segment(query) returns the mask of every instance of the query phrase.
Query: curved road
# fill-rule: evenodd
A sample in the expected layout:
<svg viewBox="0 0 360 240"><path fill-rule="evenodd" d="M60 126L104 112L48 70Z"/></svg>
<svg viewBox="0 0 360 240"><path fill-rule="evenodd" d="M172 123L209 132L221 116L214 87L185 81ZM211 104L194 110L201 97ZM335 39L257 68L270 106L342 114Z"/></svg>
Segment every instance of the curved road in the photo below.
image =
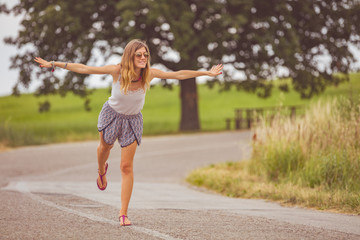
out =
<svg viewBox="0 0 360 240"><path fill-rule="evenodd" d="M0 153L0 198L1 202L0 239L202 239L360 239L360 216L355 216L322 212L297 208L286 208L274 203L258 200L236 199L222 196L197 189L186 184L183 179L192 169L214 163L247 159L251 150L250 143L250 132L223 132L215 133L144 138L135 156L135 185L129 211L129 217L134 225L130 227L120 227L117 219L120 203L120 147L114 147L109 157L108 188L103 192L98 190L95 181L97 175L96 150L97 142L71 143L22 148Z"/></svg>

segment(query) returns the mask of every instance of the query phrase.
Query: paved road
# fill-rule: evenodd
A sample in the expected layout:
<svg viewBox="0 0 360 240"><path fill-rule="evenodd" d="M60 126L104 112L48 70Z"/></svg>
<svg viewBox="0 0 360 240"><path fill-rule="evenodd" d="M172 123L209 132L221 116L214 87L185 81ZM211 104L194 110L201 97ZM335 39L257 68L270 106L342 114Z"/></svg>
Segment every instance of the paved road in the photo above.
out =
<svg viewBox="0 0 360 240"><path fill-rule="evenodd" d="M129 212L129 216L134 225L130 227L120 227L117 219L120 203L120 147L114 148L109 158L108 187L103 193L96 188L97 167L95 155L97 142L88 142L50 145L35 147L27 147L11 151L0 153L0 198L1 204L0 239L202 239L360 239L360 216L327 213L297 208L286 208L274 203L257 200L235 199L222 196L197 189L186 184L183 179L192 169L214 163L249 158L250 149L250 132L225 132L217 133L143 138L142 146L138 150L135 157L135 184Z"/></svg>

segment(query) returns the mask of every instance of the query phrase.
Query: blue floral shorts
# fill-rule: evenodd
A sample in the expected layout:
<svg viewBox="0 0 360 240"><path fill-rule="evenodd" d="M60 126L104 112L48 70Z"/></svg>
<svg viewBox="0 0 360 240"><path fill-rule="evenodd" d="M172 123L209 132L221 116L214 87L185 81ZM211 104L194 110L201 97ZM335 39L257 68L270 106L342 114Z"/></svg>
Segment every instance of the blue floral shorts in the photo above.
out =
<svg viewBox="0 0 360 240"><path fill-rule="evenodd" d="M143 131L143 118L141 112L135 115L126 115L116 112L106 101L99 115L97 127L99 132L103 131L103 138L106 143L110 145L114 144L117 138L121 147L125 147L131 144L136 140L138 145L140 145Z"/></svg>

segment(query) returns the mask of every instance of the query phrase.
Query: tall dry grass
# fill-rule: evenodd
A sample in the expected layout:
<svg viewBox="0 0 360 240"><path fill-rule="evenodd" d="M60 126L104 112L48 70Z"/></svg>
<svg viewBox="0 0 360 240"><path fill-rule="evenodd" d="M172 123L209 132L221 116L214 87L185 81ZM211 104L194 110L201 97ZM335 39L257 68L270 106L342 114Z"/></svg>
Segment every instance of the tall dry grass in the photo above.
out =
<svg viewBox="0 0 360 240"><path fill-rule="evenodd" d="M317 187L328 191L337 190L345 190L359 195L360 202L360 108L359 101L352 98L342 98L325 101L320 101L310 107L302 118L293 119L289 119L278 114L272 121L265 119L259 122L255 130L253 145L253 157L250 163L250 171L259 175L265 176L270 180L276 182L290 182L302 186L314 188Z"/></svg>
<svg viewBox="0 0 360 240"><path fill-rule="evenodd" d="M359 100L350 99L330 100L318 102L306 110L304 116L296 119L289 119L287 114L279 112L275 117L263 118L254 129L253 148L253 154L251 160L212 165L208 167L195 170L188 176L187 181L195 185L208 188L232 197L257 198L272 200L285 204L355 214L360 214L360 109Z"/></svg>

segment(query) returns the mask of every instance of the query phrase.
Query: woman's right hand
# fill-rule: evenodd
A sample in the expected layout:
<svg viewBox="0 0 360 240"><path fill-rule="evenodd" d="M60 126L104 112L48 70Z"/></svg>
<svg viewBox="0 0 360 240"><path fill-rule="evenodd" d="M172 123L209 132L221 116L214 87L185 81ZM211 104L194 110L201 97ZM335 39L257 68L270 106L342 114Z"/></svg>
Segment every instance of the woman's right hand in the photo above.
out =
<svg viewBox="0 0 360 240"><path fill-rule="evenodd" d="M40 64L40 67L51 68L52 66L51 62L49 62L39 57L37 57L33 60Z"/></svg>

